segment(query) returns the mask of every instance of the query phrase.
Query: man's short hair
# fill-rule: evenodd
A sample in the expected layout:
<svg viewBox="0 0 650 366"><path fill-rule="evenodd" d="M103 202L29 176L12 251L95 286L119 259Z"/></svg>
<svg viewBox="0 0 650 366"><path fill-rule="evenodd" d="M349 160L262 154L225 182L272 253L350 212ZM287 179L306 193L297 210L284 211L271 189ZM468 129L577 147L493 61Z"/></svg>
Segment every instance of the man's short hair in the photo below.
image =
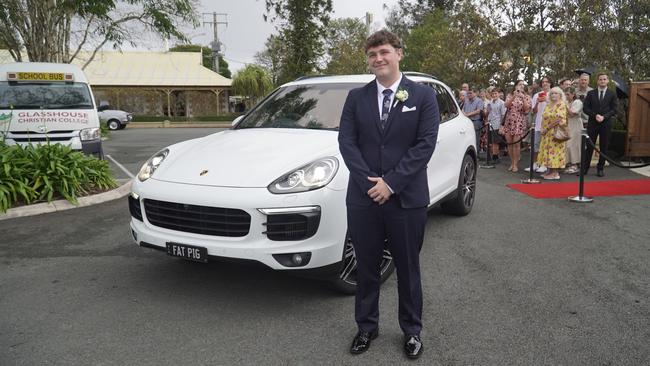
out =
<svg viewBox="0 0 650 366"><path fill-rule="evenodd" d="M597 75L597 79L601 77L600 76L604 75L608 77L609 79L609 76L607 72L599 72Z"/></svg>
<svg viewBox="0 0 650 366"><path fill-rule="evenodd" d="M541 85L544 79L547 79L548 81L551 85L551 86L555 85L553 84L553 80L549 77L547 76L543 76L540 80L539 84Z"/></svg>
<svg viewBox="0 0 650 366"><path fill-rule="evenodd" d="M366 40L365 45L365 49L366 53L370 48L377 47L382 45L389 44L396 49L402 49L402 43L398 36L384 29L382 29L369 36Z"/></svg>
<svg viewBox="0 0 650 366"><path fill-rule="evenodd" d="M589 80L590 77L590 74L589 74L585 72L584 72L580 74L580 77L586 76Z"/></svg>

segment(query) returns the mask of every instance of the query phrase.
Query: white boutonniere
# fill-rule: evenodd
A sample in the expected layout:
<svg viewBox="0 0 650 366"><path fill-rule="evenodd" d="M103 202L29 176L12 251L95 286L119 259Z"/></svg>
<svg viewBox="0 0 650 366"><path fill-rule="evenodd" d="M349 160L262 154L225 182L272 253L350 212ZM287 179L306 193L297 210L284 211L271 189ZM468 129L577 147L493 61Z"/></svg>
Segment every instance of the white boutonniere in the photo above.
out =
<svg viewBox="0 0 650 366"><path fill-rule="evenodd" d="M394 108L398 102L404 102L408 99L409 95L407 91L403 89L398 89L395 95L395 102L393 106Z"/></svg>

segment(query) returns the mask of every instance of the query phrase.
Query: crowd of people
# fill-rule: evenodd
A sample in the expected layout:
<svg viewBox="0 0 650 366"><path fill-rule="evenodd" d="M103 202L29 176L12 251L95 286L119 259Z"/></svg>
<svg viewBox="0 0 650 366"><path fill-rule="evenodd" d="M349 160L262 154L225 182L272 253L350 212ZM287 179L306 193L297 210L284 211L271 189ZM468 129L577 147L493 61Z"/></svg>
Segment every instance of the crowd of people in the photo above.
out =
<svg viewBox="0 0 650 366"><path fill-rule="evenodd" d="M494 86L483 90L464 83L458 93L458 99L463 113L472 120L476 131L477 146L483 151L489 151L494 162L500 162L500 152L504 146L507 151L502 152L510 158L509 171L518 172L522 143L528 143L535 162L532 168L546 180L559 180L561 171L565 174L588 173L594 148L588 144L585 156L581 158L581 134L584 128L594 144L598 139L600 151L606 151L612 127L612 120L617 110L616 94L608 89L609 79L606 73L597 74L597 89L590 88L590 74L583 73L577 79L563 78L555 86L552 79L545 76L539 82L528 86L524 80L518 80L506 91ZM597 176L604 176L605 159L601 154L597 166ZM534 126L534 139L530 140L528 132ZM492 146L487 146L487 133L491 134ZM492 128L483 128L488 125Z"/></svg>

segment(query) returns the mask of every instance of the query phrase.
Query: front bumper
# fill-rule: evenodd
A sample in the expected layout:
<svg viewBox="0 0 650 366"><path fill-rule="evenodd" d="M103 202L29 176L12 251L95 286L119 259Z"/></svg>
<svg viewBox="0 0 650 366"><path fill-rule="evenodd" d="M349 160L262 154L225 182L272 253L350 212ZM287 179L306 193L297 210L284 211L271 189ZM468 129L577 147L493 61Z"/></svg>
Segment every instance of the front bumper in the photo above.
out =
<svg viewBox="0 0 650 366"><path fill-rule="evenodd" d="M141 219L132 217L130 225L134 239L139 245L156 247L166 251L166 244L170 242L205 247L209 256L236 259L256 261L276 270L308 270L337 264L341 261L347 226L344 191L337 191L326 188L297 194L279 195L272 194L265 188L237 188L202 186L165 182L152 179L142 182L135 178L132 185L132 195L138 198L133 204L140 208ZM206 235L169 229L153 225L149 220L143 202L146 199L192 205L227 208L243 210L250 215L250 229L245 236L233 237ZM260 210L270 213L282 212L283 208L307 209L315 206L320 207L320 219L317 230L314 235L303 240L272 240L267 233L269 217ZM292 253L311 253L311 257L307 265L291 267L281 264L273 255Z"/></svg>

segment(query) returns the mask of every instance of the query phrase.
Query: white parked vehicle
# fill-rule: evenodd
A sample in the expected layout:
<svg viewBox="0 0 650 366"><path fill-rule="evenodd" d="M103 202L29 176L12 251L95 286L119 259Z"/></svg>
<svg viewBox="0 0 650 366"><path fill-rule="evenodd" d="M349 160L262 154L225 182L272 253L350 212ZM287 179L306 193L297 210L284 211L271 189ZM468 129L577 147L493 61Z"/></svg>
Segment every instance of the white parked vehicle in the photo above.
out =
<svg viewBox="0 0 650 366"><path fill-rule="evenodd" d="M247 114L234 121L232 129L167 147L149 158L133 181L129 204L133 239L141 246L166 251L169 255L202 262L226 258L257 261L275 270L284 270L303 275L327 278L340 290L352 294L356 287L356 262L352 243L347 234L345 197L349 173L339 153L337 132L342 108L349 91L373 80L373 75L306 77L281 86ZM405 73L412 80L435 88L442 119L436 148L428 166L431 206L441 202L443 211L458 215L466 215L472 210L475 194L477 158L474 129L471 121L462 114L448 87L428 75ZM382 265L382 281L394 270L391 254L387 249Z"/></svg>
<svg viewBox="0 0 650 366"><path fill-rule="evenodd" d="M25 145L30 144L58 143L67 145L76 150L102 158L102 151L99 121L92 92L86 76L78 66L70 64L44 63L27 63L0 64L0 138L10 145L17 144Z"/></svg>
<svg viewBox="0 0 650 366"><path fill-rule="evenodd" d="M127 124L131 122L133 117L132 114L121 110L112 109L109 105L102 105L97 108L98 113L101 123L106 123L107 127L111 130L117 130L124 129Z"/></svg>

